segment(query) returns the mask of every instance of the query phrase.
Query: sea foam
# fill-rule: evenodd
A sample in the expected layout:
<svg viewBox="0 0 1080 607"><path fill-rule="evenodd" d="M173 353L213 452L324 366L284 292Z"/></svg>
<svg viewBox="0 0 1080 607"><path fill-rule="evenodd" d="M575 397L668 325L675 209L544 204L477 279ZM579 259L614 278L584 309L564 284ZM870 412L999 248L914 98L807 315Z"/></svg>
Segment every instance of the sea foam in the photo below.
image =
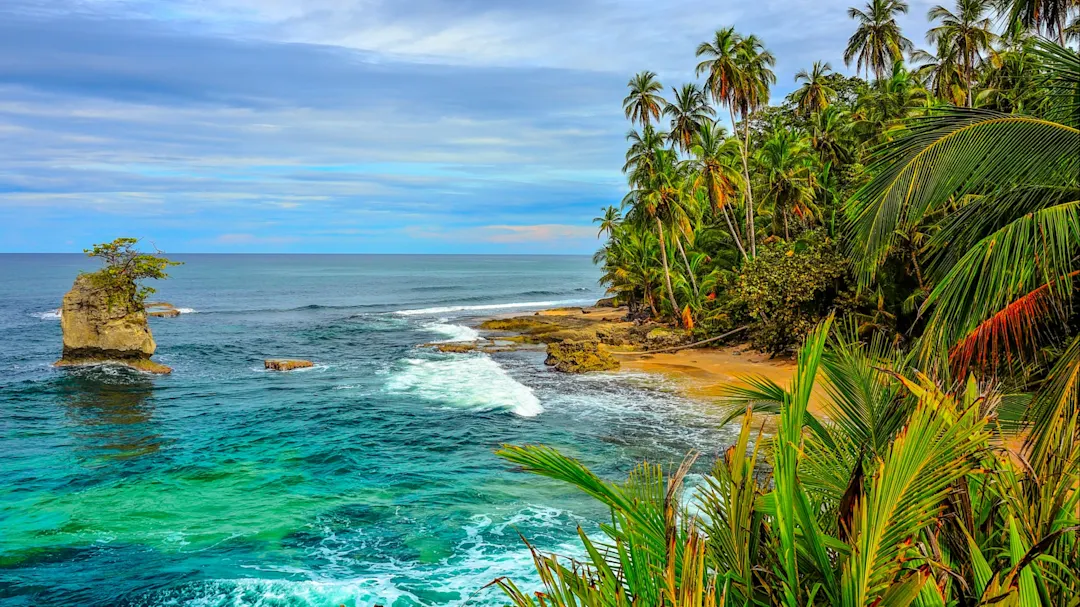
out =
<svg viewBox="0 0 1080 607"><path fill-rule="evenodd" d="M543 408L532 389L518 382L502 367L487 355L443 357L434 359L405 359L400 368L391 375L386 384L388 392L414 395L424 400L477 411L498 410L508 410L523 417L533 417L543 412Z"/></svg>
<svg viewBox="0 0 1080 607"><path fill-rule="evenodd" d="M437 343L471 342L479 339L479 333L475 330L464 325L450 324L443 322L429 324L422 327L426 330L445 336L447 339L441 340Z"/></svg>
<svg viewBox="0 0 1080 607"><path fill-rule="evenodd" d="M31 316L38 318L42 320L59 320L61 317L61 310L59 308L41 312L37 312L31 313Z"/></svg>
<svg viewBox="0 0 1080 607"><path fill-rule="evenodd" d="M395 314L408 316L415 315L433 315L457 312L482 311L489 310L523 308L541 308L557 306L566 306L587 303L592 300L575 299L575 300L543 301L517 302L494 304L464 305L436 307L404 310L397 310Z"/></svg>

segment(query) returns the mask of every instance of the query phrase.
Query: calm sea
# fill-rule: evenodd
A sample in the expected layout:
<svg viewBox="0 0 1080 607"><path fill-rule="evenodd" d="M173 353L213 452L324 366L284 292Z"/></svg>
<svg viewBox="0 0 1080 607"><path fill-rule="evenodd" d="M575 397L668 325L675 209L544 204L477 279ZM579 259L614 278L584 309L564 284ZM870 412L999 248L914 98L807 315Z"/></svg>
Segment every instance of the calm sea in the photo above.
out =
<svg viewBox="0 0 1080 607"><path fill-rule="evenodd" d="M77 255L0 255L0 605L314 605L325 606L502 604L498 589L478 590L500 575L534 583L530 558L518 532L543 549L576 552L575 528L595 529L606 513L562 485L514 470L492 454L502 443L546 443L578 457L608 478L619 479L640 459L676 463L690 448L712 453L730 441L703 404L680 399L654 377L626 375L562 376L542 366L543 353L441 354L417 346L426 342L474 339L478 320L485 315L591 302L601 296L597 271L586 257L467 256L187 255L154 297L184 309L180 318L151 320L159 361L175 368L172 376L152 377L116 368L53 370L62 339L56 308L77 273L94 265ZM310 370L281 374L263 372L266 357L301 357L318 363Z"/></svg>

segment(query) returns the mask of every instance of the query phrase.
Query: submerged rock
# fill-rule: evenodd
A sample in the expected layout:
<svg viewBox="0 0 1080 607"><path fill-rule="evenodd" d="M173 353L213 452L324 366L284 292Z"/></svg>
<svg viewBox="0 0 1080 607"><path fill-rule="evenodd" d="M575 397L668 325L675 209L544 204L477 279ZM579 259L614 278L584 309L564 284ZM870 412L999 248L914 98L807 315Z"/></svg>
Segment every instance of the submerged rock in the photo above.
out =
<svg viewBox="0 0 1080 607"><path fill-rule="evenodd" d="M619 362L607 352L601 349L598 340L583 340L581 341L565 341L548 344L545 364L553 367L559 371L569 373L583 373L597 371L613 370L619 368Z"/></svg>
<svg viewBox="0 0 1080 607"><path fill-rule="evenodd" d="M441 343L429 344L439 351L445 353L466 353L474 351L479 347L477 343L460 343L451 342L447 343Z"/></svg>
<svg viewBox="0 0 1080 607"><path fill-rule="evenodd" d="M268 359L264 361L264 365L267 370L282 371L288 371L303 368L309 368L314 366L313 362L305 360L293 359Z"/></svg>
<svg viewBox="0 0 1080 607"><path fill-rule="evenodd" d="M55 366L75 366L114 363L153 373L170 373L171 368L149 360L156 348L143 307L126 294L113 292L97 283L92 274L83 274L76 278L72 288L64 297L61 314L61 324L63 335L63 350L61 359Z"/></svg>

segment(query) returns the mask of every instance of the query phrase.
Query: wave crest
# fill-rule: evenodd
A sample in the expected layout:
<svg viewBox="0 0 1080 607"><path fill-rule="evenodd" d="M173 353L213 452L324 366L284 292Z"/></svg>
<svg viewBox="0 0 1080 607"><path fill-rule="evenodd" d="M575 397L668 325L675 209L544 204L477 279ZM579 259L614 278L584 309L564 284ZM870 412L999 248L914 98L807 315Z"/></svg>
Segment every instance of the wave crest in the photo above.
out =
<svg viewBox="0 0 1080 607"><path fill-rule="evenodd" d="M538 416L544 409L532 389L518 382L501 366L488 355L443 357L432 359L405 359L402 367L393 373L387 382L386 389L392 393L411 394L424 400L476 411L507 410L524 417Z"/></svg>

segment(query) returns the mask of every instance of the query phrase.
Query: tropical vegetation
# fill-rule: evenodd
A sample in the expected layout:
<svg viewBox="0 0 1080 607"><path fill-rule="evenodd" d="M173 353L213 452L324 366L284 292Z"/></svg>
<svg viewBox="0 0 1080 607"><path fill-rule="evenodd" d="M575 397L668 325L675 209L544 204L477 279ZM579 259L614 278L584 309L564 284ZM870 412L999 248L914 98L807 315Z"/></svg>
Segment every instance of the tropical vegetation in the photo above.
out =
<svg viewBox="0 0 1080 607"><path fill-rule="evenodd" d="M542 591L525 593L526 580L497 580L515 607L652 605L697 607L1080 606L1080 321L1074 298L1080 263L1080 4L1074 0L960 0L928 10L927 51L907 39L896 18L910 9L902 0L872 0L849 11L854 27L843 57L858 76L843 76L822 60L797 73L792 94L770 106L775 59L760 38L723 27L697 48L699 83L682 84L667 101L655 72L633 77L624 107L628 119L627 196L596 219L605 243L595 256L607 288L638 320L678 325L702 340L745 326L751 344L772 354L797 353L798 369L790 386L749 377L724 392L729 421L743 419L737 441L705 469L692 455L674 471L643 463L623 482L603 481L576 460L545 446L506 446L499 454L524 469L569 483L610 508L611 522L580 534L582 551L572 558L533 551ZM691 471L704 472L690 489L684 482Z"/></svg>

